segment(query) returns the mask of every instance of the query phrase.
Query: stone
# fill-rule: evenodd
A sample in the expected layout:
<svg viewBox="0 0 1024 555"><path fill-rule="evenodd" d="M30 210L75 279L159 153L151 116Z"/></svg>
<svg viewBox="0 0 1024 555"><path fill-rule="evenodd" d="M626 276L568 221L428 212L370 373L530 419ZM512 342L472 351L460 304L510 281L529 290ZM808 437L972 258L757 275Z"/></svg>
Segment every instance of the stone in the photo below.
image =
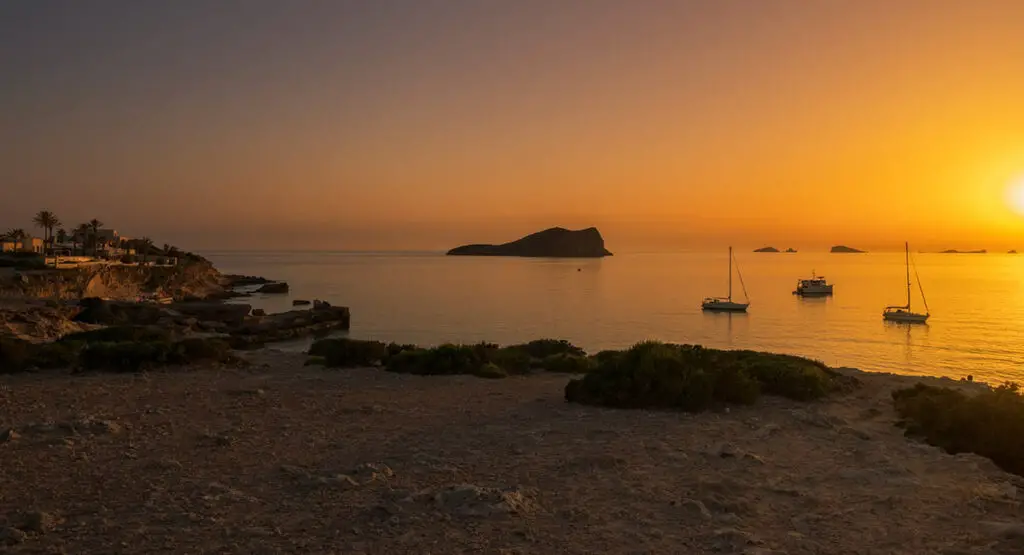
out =
<svg viewBox="0 0 1024 555"><path fill-rule="evenodd" d="M21 437L14 429L8 429L0 434L0 443L6 443L15 441Z"/></svg>
<svg viewBox="0 0 1024 555"><path fill-rule="evenodd" d="M263 285L255 291L256 293L273 294L285 294L289 292L289 285L285 282L276 282L272 283L268 283Z"/></svg>
<svg viewBox="0 0 1024 555"><path fill-rule="evenodd" d="M414 499L428 499L438 508L459 517L485 517L518 514L527 514L533 511L534 503L531 496L517 489L502 489L482 487L471 484L459 484L432 491L428 490L415 495Z"/></svg>
<svg viewBox="0 0 1024 555"><path fill-rule="evenodd" d="M21 530L11 527L0 528L0 545L7 545L9 546L24 543L27 539L27 534Z"/></svg>
<svg viewBox="0 0 1024 555"><path fill-rule="evenodd" d="M307 300L295 299L292 303L293 306L302 306L311 305L310 301Z"/></svg>
<svg viewBox="0 0 1024 555"><path fill-rule="evenodd" d="M705 520L712 520L712 514L702 501L690 499L683 499L680 503L680 507L690 515Z"/></svg>
<svg viewBox="0 0 1024 555"><path fill-rule="evenodd" d="M264 309L263 309L255 308L257 309L252 309L251 314L253 316L257 317L261 317L266 316L266 313Z"/></svg>
<svg viewBox="0 0 1024 555"><path fill-rule="evenodd" d="M709 538L713 549L717 551L730 552L735 552L742 549L746 549L749 546L755 546L764 543L755 536L747 532L734 528L721 528L713 532Z"/></svg>
<svg viewBox="0 0 1024 555"><path fill-rule="evenodd" d="M23 531L28 533L43 534L53 530L58 525L58 519L50 513L38 511L26 513L22 516L22 525L18 527Z"/></svg>
<svg viewBox="0 0 1024 555"><path fill-rule="evenodd" d="M325 309L329 309L332 305L326 301L314 300L313 303L313 310Z"/></svg>
<svg viewBox="0 0 1024 555"><path fill-rule="evenodd" d="M233 304L217 302L199 301L187 301L171 304L170 308L186 317L190 317L202 321L213 321L222 323L230 327L240 326L252 309L251 305L245 304Z"/></svg>

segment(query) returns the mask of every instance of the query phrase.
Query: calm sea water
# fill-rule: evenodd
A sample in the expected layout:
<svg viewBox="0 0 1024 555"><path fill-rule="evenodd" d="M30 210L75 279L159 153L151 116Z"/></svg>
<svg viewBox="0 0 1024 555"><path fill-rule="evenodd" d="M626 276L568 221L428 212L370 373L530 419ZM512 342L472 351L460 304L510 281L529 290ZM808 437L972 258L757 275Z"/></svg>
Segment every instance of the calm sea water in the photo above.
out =
<svg viewBox="0 0 1024 555"><path fill-rule="evenodd" d="M543 337L565 338L589 350L622 348L644 339L703 344L710 347L755 349L810 356L835 366L854 366L865 370L961 377L968 374L990 381L1024 380L1024 256L919 254L914 256L933 317L928 325L909 326L882 322L881 313L886 304L903 304L905 273L902 253L854 255L738 253L739 265L752 303L748 315L706 314L698 308L703 296L725 294L727 286L727 253L622 254L597 260L446 257L439 253L340 253L220 252L209 256L223 272L260 275L290 282L292 293L287 296L259 296L244 301L271 311L291 310L291 299L322 299L352 308L352 337L423 344L488 341L505 344ZM797 278L810 276L813 270L837 286L832 298L802 299L792 295ZM921 296L914 288L915 309L921 307Z"/></svg>

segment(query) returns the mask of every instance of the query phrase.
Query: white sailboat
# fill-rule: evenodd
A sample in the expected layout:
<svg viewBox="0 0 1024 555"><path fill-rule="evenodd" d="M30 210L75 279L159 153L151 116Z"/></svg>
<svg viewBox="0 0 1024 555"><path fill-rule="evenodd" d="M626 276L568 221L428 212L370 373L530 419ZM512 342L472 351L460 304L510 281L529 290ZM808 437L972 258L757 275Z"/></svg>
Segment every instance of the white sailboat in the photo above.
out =
<svg viewBox="0 0 1024 555"><path fill-rule="evenodd" d="M750 304L742 277L737 264L737 275L739 276L741 285L743 289L745 303L740 303L732 301L732 269L734 257L732 246L729 249L729 270L728 293L728 297L709 297L704 299L702 303L702 310L706 311L729 312L746 312Z"/></svg>
<svg viewBox="0 0 1024 555"><path fill-rule="evenodd" d="M926 312L922 314L913 312L911 304L911 290L909 244L906 244L906 270L907 280L906 284L907 302L906 306L890 306L886 308L883 314L884 320L905 323L925 323L930 316L930 312L927 303L920 281L919 275L917 280L919 288L925 306Z"/></svg>

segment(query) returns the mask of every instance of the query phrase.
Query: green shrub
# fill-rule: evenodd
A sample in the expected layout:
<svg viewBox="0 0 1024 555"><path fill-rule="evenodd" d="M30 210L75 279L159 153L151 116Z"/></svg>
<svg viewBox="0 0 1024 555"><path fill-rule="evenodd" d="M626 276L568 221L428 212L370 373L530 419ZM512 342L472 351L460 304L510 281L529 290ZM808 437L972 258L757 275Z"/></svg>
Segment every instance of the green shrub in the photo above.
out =
<svg viewBox="0 0 1024 555"><path fill-rule="evenodd" d="M120 325L69 334L60 338L58 342L138 342L171 341L171 332L167 329L155 326L144 326Z"/></svg>
<svg viewBox="0 0 1024 555"><path fill-rule="evenodd" d="M474 345L465 345L445 344L428 349L403 350L388 359L385 366L388 371L421 375L446 375L469 374L474 375L489 374L483 377L498 377L494 367L501 371L502 377L510 373L520 373L528 371L530 361L528 355L515 349L502 349L491 343L482 343Z"/></svg>
<svg viewBox="0 0 1024 555"><path fill-rule="evenodd" d="M920 437L930 444L941 448L952 454L967 452L987 457L1006 471L1024 476L1024 414L1024 401L1017 383L1009 383L971 396L957 390L918 384L912 388L901 389L892 393L897 413L904 419L903 423L909 436Z"/></svg>
<svg viewBox="0 0 1024 555"><path fill-rule="evenodd" d="M531 357L538 359L543 359L553 355L562 354L568 354L582 356L586 355L585 351L565 340L547 339L539 339L523 344L513 345L506 348L520 350L526 353Z"/></svg>
<svg viewBox="0 0 1024 555"><path fill-rule="evenodd" d="M834 373L830 372L824 364L799 357L750 351L735 351L730 354L736 358L736 364L760 384L762 392L801 401L807 401L822 398L835 388Z"/></svg>
<svg viewBox="0 0 1024 555"><path fill-rule="evenodd" d="M386 348L386 352L388 357L394 356L404 351L411 350L415 350L419 348L415 345L409 344L400 344L392 342L387 344Z"/></svg>
<svg viewBox="0 0 1024 555"><path fill-rule="evenodd" d="M605 351L590 359L597 366L581 379L571 381L565 388L566 399L571 402L623 408L669 408L695 412L721 404L753 404L762 392L802 400L818 399L837 388L837 377L819 363L797 357L747 351L732 352L687 345L674 345L655 342L645 342L619 353Z"/></svg>
<svg viewBox="0 0 1024 555"><path fill-rule="evenodd" d="M85 343L78 341L58 341L47 343L34 345L30 365L43 369L57 369L70 368L76 365L83 347Z"/></svg>
<svg viewBox="0 0 1024 555"><path fill-rule="evenodd" d="M505 347L496 350L489 355L489 360L509 374L526 374L530 372L534 363L534 359L525 351L516 347Z"/></svg>
<svg viewBox="0 0 1024 555"><path fill-rule="evenodd" d="M189 338L174 343L169 358L170 362L176 364L186 364L202 362L224 362L231 359L231 346L223 340L214 338Z"/></svg>
<svg viewBox="0 0 1024 555"><path fill-rule="evenodd" d="M382 362L388 358L388 346L382 342L359 340L344 338L331 338L315 341L309 351L309 355L323 357L327 367L350 368L372 366Z"/></svg>
<svg viewBox="0 0 1024 555"><path fill-rule="evenodd" d="M580 374L589 372L597 366L597 362L589 357L574 354L564 353L547 356L541 362L541 366L545 371L560 373L573 373Z"/></svg>
<svg viewBox="0 0 1024 555"><path fill-rule="evenodd" d="M499 379L507 377L507 372L494 363L485 363L474 372L474 375L483 378Z"/></svg>
<svg viewBox="0 0 1024 555"><path fill-rule="evenodd" d="M125 343L105 343L99 342L88 344L82 352L79 360L81 368L85 370L104 370L116 372L136 372L163 365L168 364L172 349L172 344L168 342L157 342Z"/></svg>
<svg viewBox="0 0 1024 555"><path fill-rule="evenodd" d="M226 362L231 360L230 346L223 340L211 338L191 338L176 342L160 341L111 343L113 342L97 342L86 345L79 356L79 365L84 370L103 370L117 372L136 372L171 364L180 365L213 362Z"/></svg>

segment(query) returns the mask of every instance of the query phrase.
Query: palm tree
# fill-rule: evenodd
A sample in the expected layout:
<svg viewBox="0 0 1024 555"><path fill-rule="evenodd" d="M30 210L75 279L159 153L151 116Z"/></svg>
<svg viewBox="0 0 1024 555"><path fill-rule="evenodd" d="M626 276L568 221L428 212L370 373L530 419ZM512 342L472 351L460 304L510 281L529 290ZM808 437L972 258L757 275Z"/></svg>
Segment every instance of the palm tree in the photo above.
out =
<svg viewBox="0 0 1024 555"><path fill-rule="evenodd" d="M60 228L57 232L56 237L57 242L62 244L67 242L68 236L67 232L64 228Z"/></svg>
<svg viewBox="0 0 1024 555"><path fill-rule="evenodd" d="M24 240L26 234L24 230L20 228L13 228L6 233L6 237L11 240L16 242Z"/></svg>
<svg viewBox="0 0 1024 555"><path fill-rule="evenodd" d="M32 222L44 229L44 245L52 245L53 228L62 225L58 217L53 213L47 210L42 210L35 215Z"/></svg>
<svg viewBox="0 0 1024 555"><path fill-rule="evenodd" d="M150 248L153 246L153 242L150 238L146 237L142 237L139 241L139 247L141 247L142 264L145 264L149 253Z"/></svg>
<svg viewBox="0 0 1024 555"><path fill-rule="evenodd" d="M84 255L84 248L90 233L90 226L86 223L81 223L73 230L73 241L77 250L80 240L83 253Z"/></svg>
<svg viewBox="0 0 1024 555"><path fill-rule="evenodd" d="M88 222L88 225L91 230L91 240L93 253L94 257L97 253L97 247L98 229L105 224L104 223L94 218Z"/></svg>

